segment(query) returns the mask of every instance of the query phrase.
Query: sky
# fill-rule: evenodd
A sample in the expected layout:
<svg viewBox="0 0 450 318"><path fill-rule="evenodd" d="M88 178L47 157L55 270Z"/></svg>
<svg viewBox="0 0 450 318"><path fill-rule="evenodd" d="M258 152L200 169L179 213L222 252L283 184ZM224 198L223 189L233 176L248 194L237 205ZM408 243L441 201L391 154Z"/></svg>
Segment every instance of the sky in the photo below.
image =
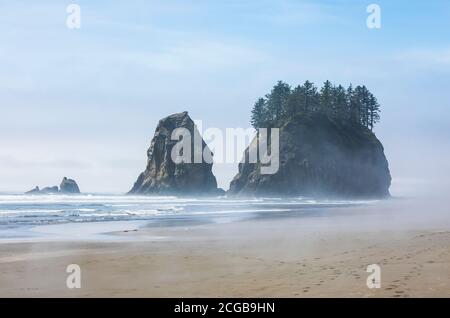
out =
<svg viewBox="0 0 450 318"><path fill-rule="evenodd" d="M187 110L193 119L202 120L204 127L230 128L249 127L250 110L257 98L265 95L279 79L295 86L309 79L319 85L327 79L337 84L366 85L378 99L382 107L381 122L374 131L384 145L394 182L392 192L401 195L410 188L432 184L438 188L450 174L450 2L445 0L415 1L303 1L299 0L155 1L10 1L0 0L0 192L22 192L37 186L58 185L64 176L76 179L84 192L105 193L122 193L129 190L146 163L146 152L159 119L176 112ZM220 186L226 189L237 169L237 163L215 165L213 170ZM67 5L77 3L81 9L80 29L71 29L66 26ZM367 28L367 6L374 3L381 8L381 29Z"/></svg>

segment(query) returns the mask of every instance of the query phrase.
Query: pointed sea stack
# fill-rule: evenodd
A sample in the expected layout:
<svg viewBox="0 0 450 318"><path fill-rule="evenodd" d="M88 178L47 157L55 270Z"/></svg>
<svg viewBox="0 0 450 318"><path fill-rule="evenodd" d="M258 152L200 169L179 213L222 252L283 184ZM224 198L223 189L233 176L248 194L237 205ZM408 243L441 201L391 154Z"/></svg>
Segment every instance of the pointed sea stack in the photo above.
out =
<svg viewBox="0 0 450 318"><path fill-rule="evenodd" d="M217 187L216 179L212 172L212 163L208 163L203 160L199 163L194 163L194 134L200 134L186 111L171 115L159 121L159 122L147 153L147 166L144 172L140 174L129 194L153 195L215 195L220 193ZM172 149L180 140L172 140L172 132L177 128L185 128L190 132L191 138L191 162L174 163L171 156ZM203 139L201 139L201 150L212 154Z"/></svg>

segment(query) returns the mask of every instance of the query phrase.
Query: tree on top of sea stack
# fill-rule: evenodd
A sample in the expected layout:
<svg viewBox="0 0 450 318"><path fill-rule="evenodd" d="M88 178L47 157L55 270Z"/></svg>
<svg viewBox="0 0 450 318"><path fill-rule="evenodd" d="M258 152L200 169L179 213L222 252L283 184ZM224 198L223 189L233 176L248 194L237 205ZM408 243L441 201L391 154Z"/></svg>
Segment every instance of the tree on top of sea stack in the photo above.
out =
<svg viewBox="0 0 450 318"><path fill-rule="evenodd" d="M280 127L292 117L299 113L307 114L318 113L325 114L331 118L344 123L358 124L371 130L380 119L380 106L375 96L368 90L366 86L358 86L354 88L350 85L346 91L342 85L335 86L327 80L319 91L312 82L307 81L293 89L287 84L279 80L270 93L263 98L259 98L255 104L252 113L251 122L254 128L261 128Z"/></svg>
<svg viewBox="0 0 450 318"><path fill-rule="evenodd" d="M239 171L230 184L229 194L252 196L269 196L273 195L360 198L379 198L388 197L391 177L383 146L372 130L380 118L380 107L376 98L364 85L353 88L351 84L347 90L341 85L335 86L328 80L319 91L309 80L291 90L288 84L279 81L266 97L258 99L252 111L251 123L256 128L279 128L279 168L275 174L261 174L262 162L248 163L250 149L257 144L258 134L244 153L244 159L239 165Z"/></svg>

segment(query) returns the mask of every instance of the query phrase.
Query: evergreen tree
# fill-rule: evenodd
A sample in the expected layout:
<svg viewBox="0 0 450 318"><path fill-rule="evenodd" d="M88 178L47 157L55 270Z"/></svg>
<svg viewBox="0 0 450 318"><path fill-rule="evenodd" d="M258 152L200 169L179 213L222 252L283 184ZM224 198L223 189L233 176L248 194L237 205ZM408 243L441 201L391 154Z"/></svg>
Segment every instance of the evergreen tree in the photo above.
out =
<svg viewBox="0 0 450 318"><path fill-rule="evenodd" d="M291 91L291 87L287 84L279 80L278 82L273 88L270 94L266 95L267 103L266 101L268 113L268 123L270 127L276 127L280 125L283 118L285 118L285 112L287 108L287 104Z"/></svg>
<svg viewBox="0 0 450 318"><path fill-rule="evenodd" d="M370 93L369 98L369 127L372 131L374 126L380 119L380 114L379 116L380 111L380 107L376 98L373 94Z"/></svg>
<svg viewBox="0 0 450 318"><path fill-rule="evenodd" d="M266 106L266 100L263 98L259 98L257 102L255 104L252 110L251 118L251 122L252 126L256 129L261 128L265 128L266 122L267 113Z"/></svg>
<svg viewBox="0 0 450 318"><path fill-rule="evenodd" d="M360 98L360 120L362 125L366 127L369 127L369 120L370 114L369 116L370 100L370 93L368 89L364 85L361 87Z"/></svg>
<svg viewBox="0 0 450 318"><path fill-rule="evenodd" d="M347 90L347 95L348 113L348 117L350 122L353 123L359 123L359 104L355 91L352 86L351 83Z"/></svg>
<svg viewBox="0 0 450 318"><path fill-rule="evenodd" d="M334 104L333 114L336 118L342 121L344 121L348 119L349 118L348 113L348 106L346 92L345 88L341 85L338 86L333 88L333 106Z"/></svg>
<svg viewBox="0 0 450 318"><path fill-rule="evenodd" d="M344 123L346 122L358 125L362 125L373 130L374 125L380 120L380 107L374 95L368 90L366 86L357 86L355 89L351 84L346 90L342 85L334 86L331 82L327 80L319 92L312 82L306 81L292 90L289 85L281 81L277 82L269 94L257 100L252 110L251 121L254 128L261 128L280 127L293 116L299 113L308 113L321 112L332 118L336 119Z"/></svg>
<svg viewBox="0 0 450 318"><path fill-rule="evenodd" d="M365 97L364 89L362 86L358 86L354 88L353 97L350 106L351 118L352 122L358 123L362 125L364 125L364 95Z"/></svg>
<svg viewBox="0 0 450 318"><path fill-rule="evenodd" d="M320 96L316 88L313 83L307 80L303 85L304 96L304 100L303 102L305 111L317 111L319 108L320 100Z"/></svg>
<svg viewBox="0 0 450 318"><path fill-rule="evenodd" d="M300 112L304 111L303 103L304 97L303 88L299 85L293 89L290 95L286 105L285 115L288 118Z"/></svg>
<svg viewBox="0 0 450 318"><path fill-rule="evenodd" d="M333 95L332 97L333 91L333 87L330 81L328 80L326 81L325 81L323 86L320 91L320 98L319 96L320 104L319 111L329 114L333 114Z"/></svg>

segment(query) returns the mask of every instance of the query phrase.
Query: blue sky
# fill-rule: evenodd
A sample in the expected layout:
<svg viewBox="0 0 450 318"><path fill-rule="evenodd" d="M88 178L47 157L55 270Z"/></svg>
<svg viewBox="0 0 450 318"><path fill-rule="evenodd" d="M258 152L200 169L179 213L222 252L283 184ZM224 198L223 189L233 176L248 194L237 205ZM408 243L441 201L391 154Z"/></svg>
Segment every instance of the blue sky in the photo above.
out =
<svg viewBox="0 0 450 318"><path fill-rule="evenodd" d="M126 192L146 165L145 155L158 120L171 113L187 110L194 119L202 119L205 127L248 127L250 109L257 98L266 94L278 79L296 85L308 79L319 85L326 80L344 84L365 84L378 98L382 106L382 121L375 131L385 146L395 181L435 179L449 170L450 104L450 1L265 1L88 1L1 1L0 36L0 191L23 191L35 186L56 184L66 175L77 179L85 192ZM72 30L66 27L66 8L71 2L81 6L81 28ZM381 29L368 29L366 6L376 2L381 8ZM236 169L236 165L219 165L214 168L220 185L226 188Z"/></svg>

